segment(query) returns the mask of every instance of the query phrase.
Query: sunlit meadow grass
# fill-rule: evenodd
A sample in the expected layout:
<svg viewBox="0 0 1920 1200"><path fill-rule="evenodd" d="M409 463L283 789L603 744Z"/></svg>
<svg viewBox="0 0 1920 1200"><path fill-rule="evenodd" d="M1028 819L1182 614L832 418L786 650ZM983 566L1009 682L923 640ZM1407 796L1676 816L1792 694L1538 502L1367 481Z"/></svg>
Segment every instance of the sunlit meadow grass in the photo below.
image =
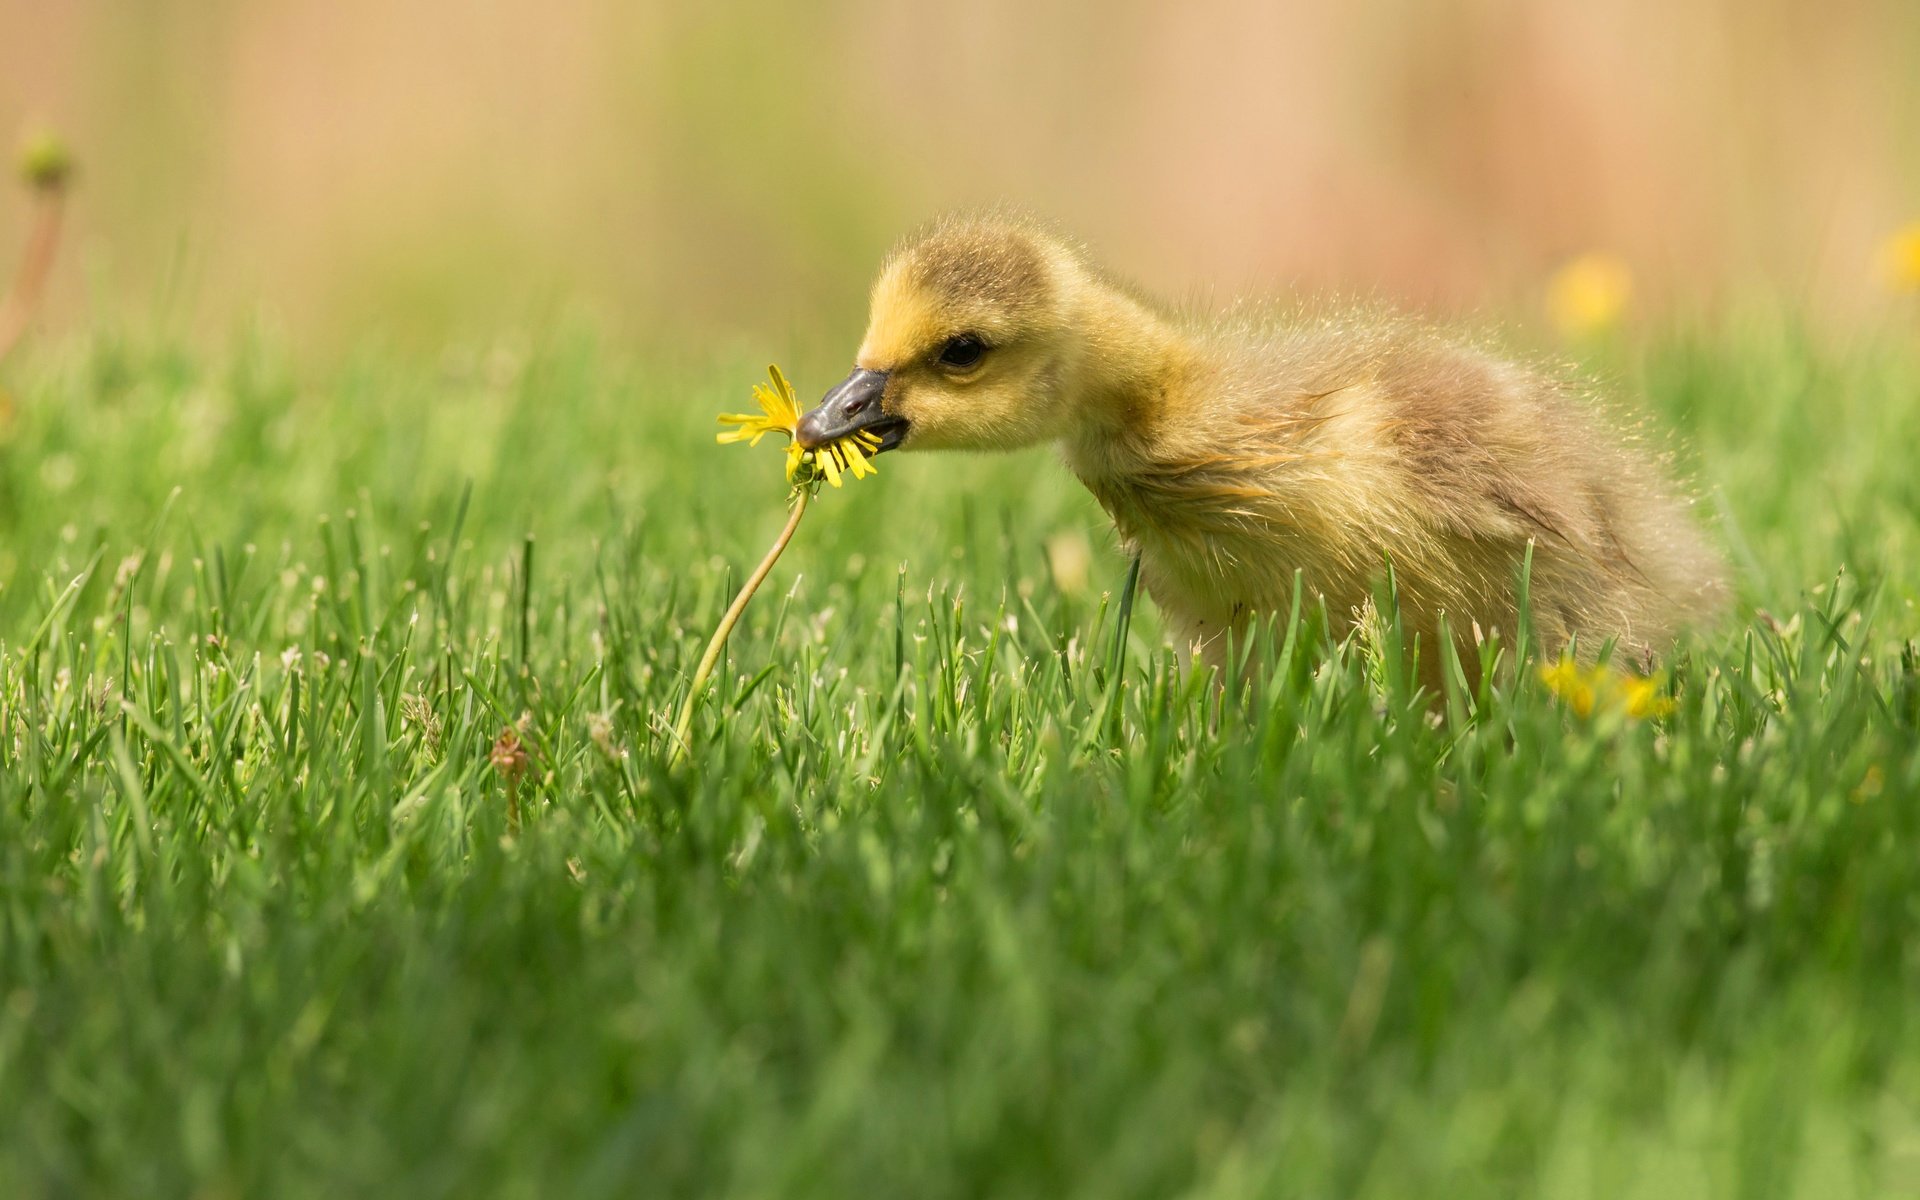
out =
<svg viewBox="0 0 1920 1200"><path fill-rule="evenodd" d="M639 360L578 336L424 363L378 356L301 372L264 336L212 352L103 336L15 359L0 376L16 407L0 441L0 1193L8 1195L1809 1196L1912 1194L1920 1177L1920 615L1920 353L1896 336L1825 346L1787 322L1760 321L1607 350L1595 363L1680 435L1740 576L1742 613L1668 663L1668 715L1576 717L1512 660L1463 663L1443 703L1416 698L1395 654L1328 642L1310 611L1258 644L1269 682L1241 695L1178 668L1145 601L1117 640L1124 564L1092 505L1045 459L886 458L880 479L824 496L732 641L683 770L665 769L666 734L707 631L784 514L779 456L715 449L712 414L739 407L767 354L688 366ZM492 753L510 727L526 761Z"/></svg>

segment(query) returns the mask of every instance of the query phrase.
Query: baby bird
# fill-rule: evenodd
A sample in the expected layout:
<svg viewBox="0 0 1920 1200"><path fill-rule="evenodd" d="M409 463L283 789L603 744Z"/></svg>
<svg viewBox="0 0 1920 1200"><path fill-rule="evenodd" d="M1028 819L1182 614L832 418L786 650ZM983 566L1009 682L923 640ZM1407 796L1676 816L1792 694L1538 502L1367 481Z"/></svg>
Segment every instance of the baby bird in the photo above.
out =
<svg viewBox="0 0 1920 1200"><path fill-rule="evenodd" d="M1634 663L1648 663L1684 626L1710 618L1724 602L1723 570L1680 495L1647 454L1602 424L1567 382L1400 319L1359 313L1292 323L1262 314L1212 318L1179 315L1118 283L1069 243L1018 219L949 218L903 244L885 261L871 294L870 320L851 375L802 418L797 437L809 448L867 429L887 448L1009 450L1053 442L1140 559L1142 581L1180 642L1217 664L1260 617L1290 608L1297 574L1339 623L1362 625L1389 564L1409 646L1417 635L1424 679L1437 682L1436 638L1515 630L1521 562L1531 545L1530 613L1542 650L1591 658L1608 640Z"/></svg>

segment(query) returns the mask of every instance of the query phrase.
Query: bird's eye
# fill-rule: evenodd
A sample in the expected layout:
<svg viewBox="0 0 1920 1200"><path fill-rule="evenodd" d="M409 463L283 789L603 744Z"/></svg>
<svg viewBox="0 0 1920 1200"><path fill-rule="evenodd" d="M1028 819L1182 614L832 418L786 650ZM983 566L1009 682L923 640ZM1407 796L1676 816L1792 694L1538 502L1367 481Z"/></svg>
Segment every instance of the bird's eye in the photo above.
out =
<svg viewBox="0 0 1920 1200"><path fill-rule="evenodd" d="M971 368L981 361L987 348L983 340L972 334L962 334L949 339L941 349L938 360L942 366L962 370Z"/></svg>

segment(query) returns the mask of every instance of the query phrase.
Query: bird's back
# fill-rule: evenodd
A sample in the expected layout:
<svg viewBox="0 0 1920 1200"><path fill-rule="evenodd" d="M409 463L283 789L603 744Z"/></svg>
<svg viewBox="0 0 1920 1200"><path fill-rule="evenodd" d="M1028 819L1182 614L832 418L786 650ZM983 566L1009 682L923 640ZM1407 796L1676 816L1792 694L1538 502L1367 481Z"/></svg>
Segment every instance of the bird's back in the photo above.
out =
<svg viewBox="0 0 1920 1200"><path fill-rule="evenodd" d="M1531 543L1530 610L1535 632L1551 652L1574 642L1588 655L1610 639L1638 660L1723 603L1721 565L1657 456L1601 418L1590 398L1557 377L1403 322L1359 315L1275 328L1254 323L1195 329L1186 361L1170 374L1155 425L1094 462L1067 451L1071 463L1142 553L1144 580L1182 637L1218 646L1224 633L1289 602L1296 571L1337 617L1361 620L1390 563L1403 622L1432 648L1444 621L1455 637L1514 630L1519 566Z"/></svg>

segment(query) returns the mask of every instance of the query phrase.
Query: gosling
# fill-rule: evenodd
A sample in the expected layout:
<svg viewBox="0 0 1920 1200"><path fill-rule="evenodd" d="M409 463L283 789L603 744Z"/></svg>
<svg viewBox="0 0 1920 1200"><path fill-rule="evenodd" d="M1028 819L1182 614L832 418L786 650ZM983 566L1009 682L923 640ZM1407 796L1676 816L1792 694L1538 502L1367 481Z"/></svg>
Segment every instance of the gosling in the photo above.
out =
<svg viewBox="0 0 1920 1200"><path fill-rule="evenodd" d="M1408 646L1419 646L1421 678L1438 684L1438 638L1449 635L1469 663L1474 638L1516 630L1524 560L1531 626L1543 653L1591 658L1605 646L1644 669L1685 627L1711 619L1724 603L1723 567L1655 457L1603 423L1569 382L1400 318L1357 311L1302 320L1252 310L1216 317L1181 315L1118 283L1071 244L1025 221L968 216L941 221L888 256L871 291L870 319L851 374L800 420L798 441L812 448L866 429L888 450L1014 450L1049 442L1108 513L1177 642L1218 666L1260 619L1291 607L1297 576L1340 626L1368 631L1388 569Z"/></svg>

